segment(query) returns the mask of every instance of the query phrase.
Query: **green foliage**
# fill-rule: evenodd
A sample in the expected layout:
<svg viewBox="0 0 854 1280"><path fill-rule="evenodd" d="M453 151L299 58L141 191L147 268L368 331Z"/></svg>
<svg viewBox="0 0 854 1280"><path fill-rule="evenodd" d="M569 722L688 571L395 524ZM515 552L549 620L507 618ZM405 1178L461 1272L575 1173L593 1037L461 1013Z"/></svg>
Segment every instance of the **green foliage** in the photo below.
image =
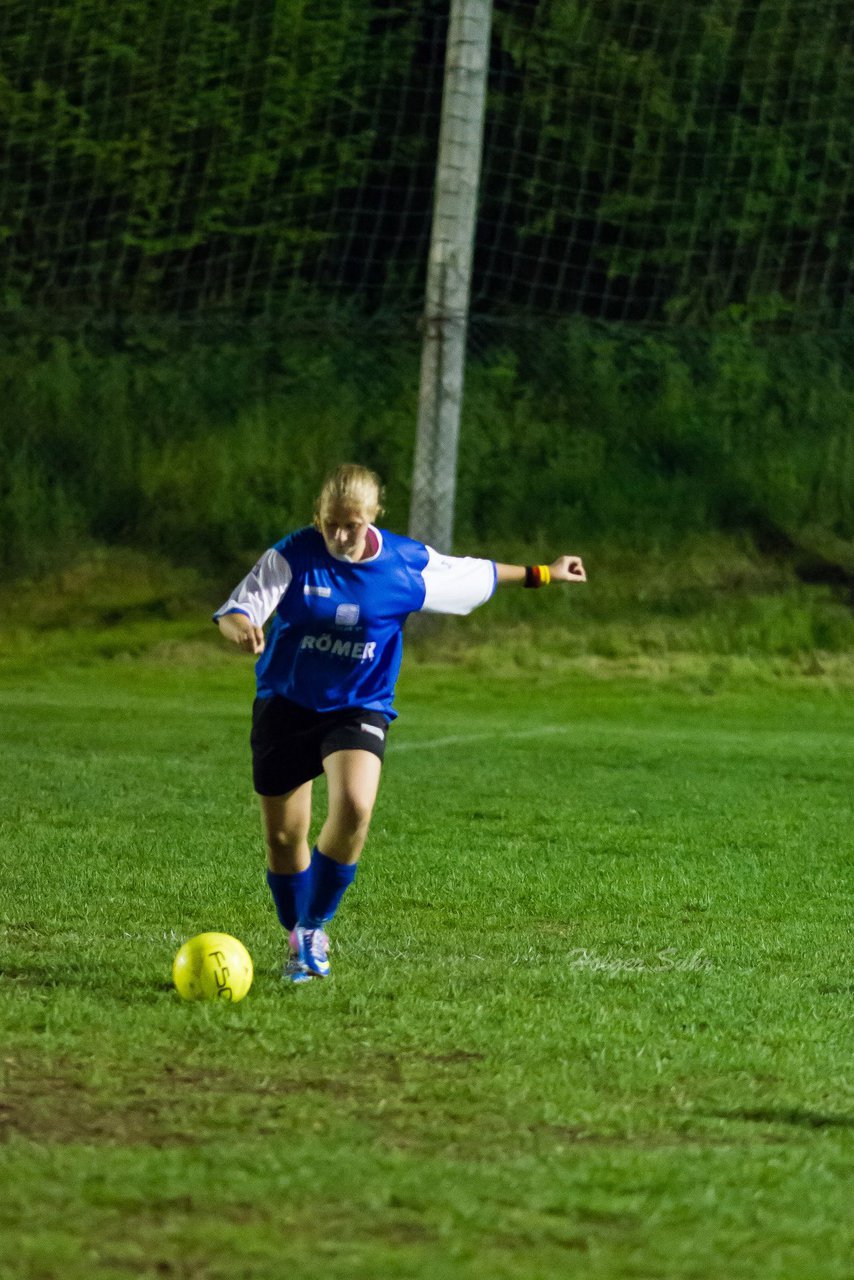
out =
<svg viewBox="0 0 854 1280"><path fill-rule="evenodd" d="M437 0L407 6L385 0L189 0L177 5L148 0L7 0L0 16L0 240L5 246L0 283L0 314L42 308L45 326L60 312L94 322L117 315L226 313L274 317L320 308L331 297L358 310L384 305L410 311L420 309L448 9ZM635 0L496 1L481 208L479 297L493 314L508 304L572 313L707 326L736 307L766 327L851 327L848 276L852 248L847 123L854 114L854 65L848 56L848 0Z"/></svg>
<svg viewBox="0 0 854 1280"><path fill-rule="evenodd" d="M365 327L358 338L245 335L190 342L177 326L130 333L120 350L82 338L22 339L0 349L0 384L6 415L0 436L0 568L5 575L34 572L88 542L128 544L198 566L232 571L288 528L308 521L323 473L343 459L358 458L379 470L388 486L387 523L406 528L416 411L417 347L383 329ZM619 538L647 546L671 546L695 532L741 530L781 549L804 548L814 564L834 564L849 575L854 526L854 382L841 349L809 338L760 342L743 328L719 332L703 339L577 322L519 331L512 343L484 346L470 364L461 445L457 531L460 546L558 546Z"/></svg>
<svg viewBox="0 0 854 1280"><path fill-rule="evenodd" d="M45 572L54 567L58 558L73 554L79 548L87 522L85 514L71 499L67 488L24 449L4 451L0 473L0 567L8 576Z"/></svg>
<svg viewBox="0 0 854 1280"><path fill-rule="evenodd" d="M200 306L238 307L250 299L256 312L282 276L290 280L330 239L328 209L362 174L376 138L369 108L381 58L405 60L409 23L399 24L400 49L388 38L379 49L371 39L371 8L357 0L288 0L236 5L194 0L165 6L158 0L121 0L106 7L98 0L11 0L4 8L5 39L0 50L0 90L7 126L0 228L12 252L7 262L5 307L49 303L59 296L69 313L184 311ZM348 127L328 127L341 115Z"/></svg>
<svg viewBox="0 0 854 1280"><path fill-rule="evenodd" d="M705 326L726 315L734 302L758 323L772 327L851 325L845 298L853 233L847 212L848 164L842 138L854 108L854 64L845 54L851 17L846 3L804 0L782 5L776 0L734 4L726 0L640 0L630 5L551 0L533 7L498 2L495 22L499 46L513 67L492 96L494 143L510 161L487 170L482 217L512 226L514 244L501 247L539 263L549 257L563 284L563 306L606 316ZM530 294L530 281L521 273L507 282L507 296L521 300ZM533 286L536 300L543 305L555 285L549 272Z"/></svg>
<svg viewBox="0 0 854 1280"><path fill-rule="evenodd" d="M599 326L580 320L522 331L513 344L489 350L468 374L466 425L462 441L459 529L467 534L535 528L550 539L568 528L577 536L614 533L664 545L695 530L723 528L751 530L797 544L802 529L813 523L849 541L854 538L854 382L841 348L805 338L761 342L747 329L722 330L702 338L690 331L655 334L627 326Z"/></svg>
<svg viewBox="0 0 854 1280"><path fill-rule="evenodd" d="M0 381L7 411L0 439L0 568L6 574L34 573L49 563L60 537L65 558L88 541L135 544L197 566L229 566L232 571L287 528L309 521L323 474L342 459L357 455L378 468L390 484L389 518L405 524L412 446L418 354L379 335L368 349L343 341L324 345L310 339L221 341L188 344L180 330L167 327L129 338L123 350L112 350L81 339L23 340L0 353Z"/></svg>

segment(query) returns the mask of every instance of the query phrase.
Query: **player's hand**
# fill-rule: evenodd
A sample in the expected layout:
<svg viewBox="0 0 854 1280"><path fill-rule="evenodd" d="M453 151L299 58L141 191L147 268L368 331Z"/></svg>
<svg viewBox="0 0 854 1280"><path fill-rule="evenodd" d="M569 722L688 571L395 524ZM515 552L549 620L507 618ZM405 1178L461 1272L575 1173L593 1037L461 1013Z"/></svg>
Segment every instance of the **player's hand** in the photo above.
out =
<svg viewBox="0 0 854 1280"><path fill-rule="evenodd" d="M237 639L238 646L242 651L255 655L259 655L263 653L265 648L265 642L264 633L262 628L249 623L249 625L245 632Z"/></svg>
<svg viewBox="0 0 854 1280"><path fill-rule="evenodd" d="M225 638L236 644L240 650L257 656L263 653L265 648L265 641L263 629L253 624L245 614L234 613L225 615L219 619L220 629Z"/></svg>
<svg viewBox="0 0 854 1280"><path fill-rule="evenodd" d="M587 581L587 575L581 558L575 555L564 555L556 559L549 567L551 582L561 582L574 583Z"/></svg>

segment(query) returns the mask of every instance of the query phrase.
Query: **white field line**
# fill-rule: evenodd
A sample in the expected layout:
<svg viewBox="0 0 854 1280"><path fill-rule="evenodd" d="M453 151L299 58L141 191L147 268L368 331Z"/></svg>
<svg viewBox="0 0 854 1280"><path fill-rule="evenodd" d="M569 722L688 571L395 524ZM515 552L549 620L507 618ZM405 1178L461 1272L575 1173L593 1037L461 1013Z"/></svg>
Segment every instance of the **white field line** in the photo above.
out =
<svg viewBox="0 0 854 1280"><path fill-rule="evenodd" d="M395 754L404 751L440 749L446 747L472 744L485 741L513 739L528 739L569 733L578 727L571 724L564 725L542 726L523 730L503 730L499 728L492 731L473 734L461 734L420 741L393 742L393 750Z"/></svg>
<svg viewBox="0 0 854 1280"><path fill-rule="evenodd" d="M835 732L807 733L785 728L746 727L741 730L711 728L706 724L672 727L660 724L598 722L583 719L559 725L545 725L522 729L505 729L499 725L490 730L477 733L449 735L430 739L398 742L392 737L389 748L395 753L410 751L426 751L489 742L576 735L579 744L588 742L591 732L603 739L658 739L662 744L691 746L699 742L707 751L715 748L732 753L754 753L760 745L774 746L781 755L796 755L805 747L815 756L819 739L822 749L831 750L840 746L850 751L850 735Z"/></svg>

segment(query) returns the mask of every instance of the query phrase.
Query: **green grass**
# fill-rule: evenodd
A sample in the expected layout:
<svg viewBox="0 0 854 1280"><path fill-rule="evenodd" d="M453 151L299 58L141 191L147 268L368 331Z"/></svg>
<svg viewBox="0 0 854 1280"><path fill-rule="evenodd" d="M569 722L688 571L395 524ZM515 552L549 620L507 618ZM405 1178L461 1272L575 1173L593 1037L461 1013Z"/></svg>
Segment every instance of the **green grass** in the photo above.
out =
<svg viewBox="0 0 854 1280"><path fill-rule="evenodd" d="M244 750L252 674L244 661L177 647L164 657L40 665L28 653L0 668L0 738L4 757L0 906L0 1136L0 1276L7 1280L155 1277L272 1280L305 1270L330 1280L386 1277L635 1280L846 1280L850 1275L851 1102L851 691L820 678L618 680L582 670L503 675L410 662L373 830L358 880L334 929L334 978L293 992L278 981L282 944L263 882L260 840ZM183 1005L169 984L171 957L182 939L210 927L236 933L253 952L257 978L247 999L235 1007Z"/></svg>

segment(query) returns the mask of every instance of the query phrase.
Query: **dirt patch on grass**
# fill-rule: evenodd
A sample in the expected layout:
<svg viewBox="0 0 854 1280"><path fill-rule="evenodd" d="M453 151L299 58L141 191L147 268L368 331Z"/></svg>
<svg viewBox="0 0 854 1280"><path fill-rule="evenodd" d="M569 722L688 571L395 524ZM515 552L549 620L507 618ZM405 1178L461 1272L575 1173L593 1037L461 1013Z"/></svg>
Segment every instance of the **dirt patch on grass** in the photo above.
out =
<svg viewBox="0 0 854 1280"><path fill-rule="evenodd" d="M120 1099L96 1083L86 1081L80 1068L67 1064L58 1064L48 1072L31 1063L7 1060L4 1085L0 1094L0 1141L6 1142L14 1135L38 1142L63 1143L107 1143L117 1145L192 1145L199 1140L189 1129L167 1113L173 1108L179 1089L173 1092L171 1101L147 1096L139 1089L129 1088ZM211 1090L211 1081L185 1081L191 1089Z"/></svg>
<svg viewBox="0 0 854 1280"><path fill-rule="evenodd" d="M369 1052L347 1072L319 1074L315 1062L291 1057L271 1072L270 1067L256 1071L219 1065L204 1069L196 1063L137 1064L49 1057L24 1049L0 1060L0 1143L15 1135L41 1142L165 1146L196 1145L226 1136L275 1136L292 1129L316 1112L318 1098L323 1097L331 1114L363 1118L380 1108L403 1125L421 1130L430 1127L436 1089L443 1082L464 1077L484 1059L483 1054L463 1049L441 1051ZM424 1108L417 1102L424 1088Z"/></svg>
<svg viewBox="0 0 854 1280"><path fill-rule="evenodd" d="M7 1142L13 1135L40 1143L63 1144L81 1143L129 1146L142 1144L155 1147L194 1145L200 1140L193 1134L176 1130L170 1132L162 1130L158 1108L123 1108L109 1107L92 1102L78 1095L73 1098L52 1096L0 1102L0 1142Z"/></svg>
<svg viewBox="0 0 854 1280"><path fill-rule="evenodd" d="M424 1052L416 1055L419 1060L432 1063L446 1065L461 1064L485 1060L486 1055L482 1053L458 1050L441 1053Z"/></svg>
<svg viewBox="0 0 854 1280"><path fill-rule="evenodd" d="M345 1079L254 1079L226 1070L167 1066L154 1078L119 1078L118 1073L94 1074L92 1068L68 1060L46 1063L34 1056L3 1059L0 1092L0 1143L17 1136L38 1142L61 1144L73 1143L163 1147L198 1145L228 1132L233 1135L249 1129L256 1134L281 1132L292 1123L294 1102L319 1093L347 1099L354 1091Z"/></svg>
<svg viewBox="0 0 854 1280"><path fill-rule="evenodd" d="M571 1150L608 1151L709 1151L715 1149L743 1149L766 1145L785 1145L793 1139L777 1134L741 1131L730 1134L690 1132L677 1129L626 1133L592 1130L580 1127L555 1125L515 1127L497 1120L491 1127L462 1120L446 1124L412 1126L410 1113L387 1107L379 1118L378 1140L387 1148L398 1151L467 1162L480 1163L503 1159L510 1150L515 1155L558 1156Z"/></svg>

